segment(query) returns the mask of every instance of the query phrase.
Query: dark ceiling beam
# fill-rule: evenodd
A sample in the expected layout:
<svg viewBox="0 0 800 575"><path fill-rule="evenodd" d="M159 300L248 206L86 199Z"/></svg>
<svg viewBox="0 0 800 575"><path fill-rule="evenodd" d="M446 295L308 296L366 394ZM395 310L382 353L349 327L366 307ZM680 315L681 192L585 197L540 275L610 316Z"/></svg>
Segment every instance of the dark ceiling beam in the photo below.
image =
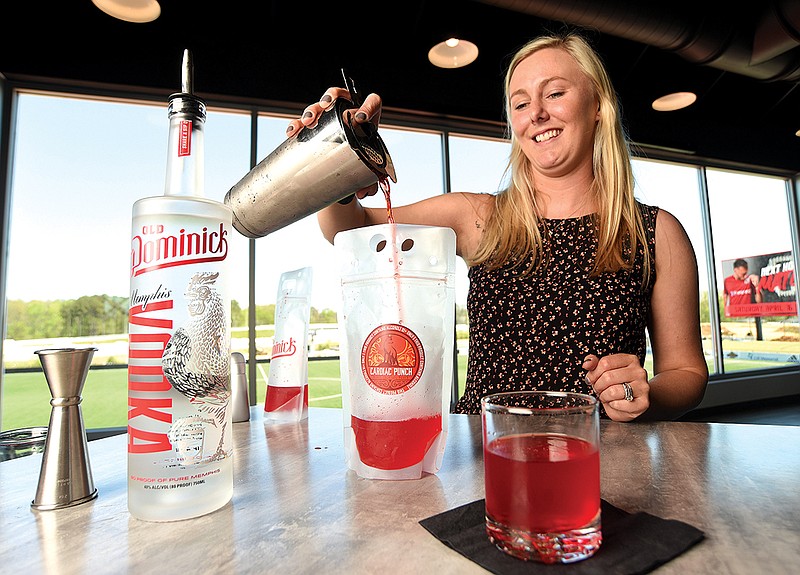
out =
<svg viewBox="0 0 800 575"><path fill-rule="evenodd" d="M776 0L764 3L764 9L752 33L744 33L728 18L721 14L711 15L698 19L696 13L684 14L678 9L665 12L662 3L639 2L634 4L618 0L573 0L566 2L559 0L476 0L486 4L542 18L595 29L603 33L673 52L693 63L712 67L765 81L800 81L800 4L795 0Z"/></svg>

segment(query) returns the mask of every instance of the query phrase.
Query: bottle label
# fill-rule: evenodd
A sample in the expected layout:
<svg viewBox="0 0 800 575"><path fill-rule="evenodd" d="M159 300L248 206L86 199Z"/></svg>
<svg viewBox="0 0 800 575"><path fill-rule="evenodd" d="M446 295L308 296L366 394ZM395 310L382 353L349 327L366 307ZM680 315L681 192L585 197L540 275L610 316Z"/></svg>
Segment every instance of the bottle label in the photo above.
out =
<svg viewBox="0 0 800 575"><path fill-rule="evenodd" d="M171 230L161 223L144 225L139 228L139 232L133 235L131 250L131 277L136 277L142 274L171 267L224 261L227 257L228 249L228 232L223 221L214 226L204 226L197 232L182 225Z"/></svg>
<svg viewBox="0 0 800 575"><path fill-rule="evenodd" d="M294 356L297 351L297 343L294 338L290 336L288 339L281 339L274 342L272 347L271 360L273 361L279 358Z"/></svg>
<svg viewBox="0 0 800 575"><path fill-rule="evenodd" d="M192 132L192 120L182 120L180 123L180 127L178 145L178 157L191 156Z"/></svg>
<svg viewBox="0 0 800 575"><path fill-rule="evenodd" d="M230 395L230 302L224 265L227 255L227 240L230 224L217 218L183 215L150 215L138 217L134 213L129 321L129 372L128 453L145 457L133 473L144 483L150 478L177 473L182 468L225 460L232 452L231 417L228 407Z"/></svg>

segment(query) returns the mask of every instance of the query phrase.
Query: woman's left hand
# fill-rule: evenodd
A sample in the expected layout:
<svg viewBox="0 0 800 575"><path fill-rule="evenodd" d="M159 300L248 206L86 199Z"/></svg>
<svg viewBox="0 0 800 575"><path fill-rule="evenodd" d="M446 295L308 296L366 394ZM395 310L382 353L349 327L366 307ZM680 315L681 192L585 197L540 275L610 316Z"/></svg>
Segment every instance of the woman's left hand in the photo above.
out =
<svg viewBox="0 0 800 575"><path fill-rule="evenodd" d="M586 371L586 380L592 387L599 400L603 405L608 416L614 421L631 421L647 411L650 405L649 396L650 388L647 371L642 367L637 356L629 354L614 354L601 357L591 354L586 357L582 366Z"/></svg>

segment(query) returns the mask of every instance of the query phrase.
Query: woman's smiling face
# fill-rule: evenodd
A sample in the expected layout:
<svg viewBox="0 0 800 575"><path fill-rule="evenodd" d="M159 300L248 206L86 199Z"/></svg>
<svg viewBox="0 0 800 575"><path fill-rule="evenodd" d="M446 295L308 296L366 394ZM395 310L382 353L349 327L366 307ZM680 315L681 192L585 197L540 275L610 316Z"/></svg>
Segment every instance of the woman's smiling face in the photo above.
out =
<svg viewBox="0 0 800 575"><path fill-rule="evenodd" d="M532 54L520 62L514 70L509 83L510 110L512 130L534 171L534 177L537 173L550 177L565 176L587 167L591 169L594 134L599 116L598 101L594 94L590 80L584 73L570 54L563 50L555 48L544 48Z"/></svg>

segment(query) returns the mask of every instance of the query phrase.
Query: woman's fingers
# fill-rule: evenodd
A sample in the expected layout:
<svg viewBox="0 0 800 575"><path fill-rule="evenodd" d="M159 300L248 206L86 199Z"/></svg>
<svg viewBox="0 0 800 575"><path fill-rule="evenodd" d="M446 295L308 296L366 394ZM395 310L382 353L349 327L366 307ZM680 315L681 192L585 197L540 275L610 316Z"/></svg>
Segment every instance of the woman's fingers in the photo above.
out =
<svg viewBox="0 0 800 575"><path fill-rule="evenodd" d="M337 99L342 98L350 99L351 95L346 89L331 87L325 91L319 101L306 107L300 117L290 121L286 130L287 137L296 135L303 127L315 127L321 114L331 107ZM371 93L364 100L360 108L349 113L349 118L360 124L371 122L378 124L382 108L382 100L377 94Z"/></svg>

